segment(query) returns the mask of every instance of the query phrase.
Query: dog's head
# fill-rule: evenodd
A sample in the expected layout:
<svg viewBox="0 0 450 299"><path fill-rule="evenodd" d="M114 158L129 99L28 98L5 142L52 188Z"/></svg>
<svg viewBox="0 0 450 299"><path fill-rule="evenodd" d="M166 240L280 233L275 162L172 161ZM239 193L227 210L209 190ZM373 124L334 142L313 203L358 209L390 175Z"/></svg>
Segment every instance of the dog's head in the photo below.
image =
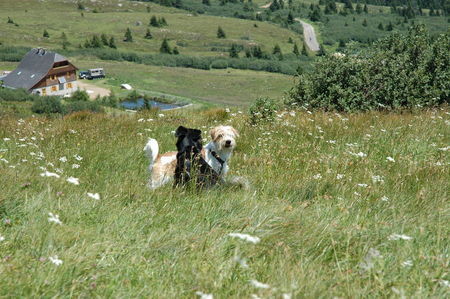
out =
<svg viewBox="0 0 450 299"><path fill-rule="evenodd" d="M186 128L182 126L180 126L176 129L175 135L178 139L176 144L178 152L182 152L187 150L191 150L195 153L199 153L202 149L202 145L201 130L193 129Z"/></svg>
<svg viewBox="0 0 450 299"><path fill-rule="evenodd" d="M225 150L229 150L230 151L234 149L236 145L236 138L240 136L237 130L230 126L219 126L212 129L211 128L210 134L212 139L216 146L217 150L221 151Z"/></svg>

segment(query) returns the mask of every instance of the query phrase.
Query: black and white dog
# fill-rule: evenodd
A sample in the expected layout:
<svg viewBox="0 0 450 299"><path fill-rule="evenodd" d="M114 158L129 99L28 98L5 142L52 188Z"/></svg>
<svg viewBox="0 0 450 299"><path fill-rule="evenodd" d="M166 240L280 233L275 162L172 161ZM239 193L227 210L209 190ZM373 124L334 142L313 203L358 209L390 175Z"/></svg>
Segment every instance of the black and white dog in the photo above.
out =
<svg viewBox="0 0 450 299"><path fill-rule="evenodd" d="M151 173L151 177L149 183L150 188L155 189L175 179L175 185L185 184L195 176L197 186L206 187L211 186L223 180L228 170L228 162L236 145L236 140L238 133L232 126L220 126L212 129L210 132L212 141L202 148L201 130L190 129L180 126L177 130L175 134L177 138L177 152L168 152L159 156L159 147L156 139L150 139L144 148L150 160L149 169Z"/></svg>

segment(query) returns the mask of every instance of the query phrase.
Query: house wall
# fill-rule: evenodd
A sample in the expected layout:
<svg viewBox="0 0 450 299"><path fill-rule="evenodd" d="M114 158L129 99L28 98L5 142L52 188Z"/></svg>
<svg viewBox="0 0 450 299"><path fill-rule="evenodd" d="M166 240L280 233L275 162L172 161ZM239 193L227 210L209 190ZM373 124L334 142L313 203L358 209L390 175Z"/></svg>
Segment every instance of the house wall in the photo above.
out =
<svg viewBox="0 0 450 299"><path fill-rule="evenodd" d="M55 95L59 96L70 95L78 89L78 85L76 80L62 84L64 85L64 89L59 90L59 84L54 84L47 86L33 89L30 91L34 94L47 95ZM68 87L70 83L71 87Z"/></svg>

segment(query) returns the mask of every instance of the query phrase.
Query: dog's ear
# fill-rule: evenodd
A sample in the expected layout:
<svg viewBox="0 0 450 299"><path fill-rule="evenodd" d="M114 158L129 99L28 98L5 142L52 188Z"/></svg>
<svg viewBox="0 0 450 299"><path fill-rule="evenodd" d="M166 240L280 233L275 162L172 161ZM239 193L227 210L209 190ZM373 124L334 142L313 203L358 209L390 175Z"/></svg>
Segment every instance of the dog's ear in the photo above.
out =
<svg viewBox="0 0 450 299"><path fill-rule="evenodd" d="M197 139L201 139L201 135L202 131L197 129L191 129L190 132L192 137Z"/></svg>
<svg viewBox="0 0 450 299"><path fill-rule="evenodd" d="M188 129L182 126L179 126L175 132L175 137L178 137L187 135Z"/></svg>
<svg viewBox="0 0 450 299"><path fill-rule="evenodd" d="M215 140L216 138L217 133L217 129L216 129L217 127L213 128L212 128L209 133L211 137L212 140Z"/></svg>

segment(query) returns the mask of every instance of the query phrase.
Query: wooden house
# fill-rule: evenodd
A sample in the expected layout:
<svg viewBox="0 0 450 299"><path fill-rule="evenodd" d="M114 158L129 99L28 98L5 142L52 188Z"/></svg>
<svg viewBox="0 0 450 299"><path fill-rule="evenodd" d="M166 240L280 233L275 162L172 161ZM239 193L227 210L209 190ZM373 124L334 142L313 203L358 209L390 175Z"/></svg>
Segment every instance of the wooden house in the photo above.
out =
<svg viewBox="0 0 450 299"><path fill-rule="evenodd" d="M63 96L71 94L78 89L76 72L77 68L64 57L57 53L40 48L36 48L29 51L24 57L17 68L2 79L5 87L14 89L23 88L32 93L42 95L56 95Z"/></svg>

